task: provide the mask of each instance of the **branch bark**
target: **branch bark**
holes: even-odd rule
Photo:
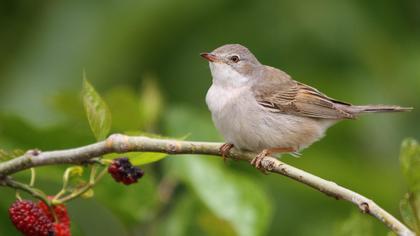
[[[8,161],[0,163],[0,179],[12,174],[32,167],[59,164],[80,164],[96,157],[110,153],[121,153],[137,151],[140,152],[159,152],[173,154],[207,154],[220,156],[219,149],[223,143],[181,141],[177,140],[157,139],[140,136],[129,136],[118,134],[113,134],[105,140],[86,146],[64,150],[42,152],[38,150],[29,150],[24,155]],[[391,230],[397,234],[403,236],[410,236],[416,234],[397,219],[379,206],[373,201],[355,192],[338,185],[331,181],[325,180],[319,177],[284,163],[273,157],[267,157],[262,162],[262,166],[270,172],[280,174],[307,185],[325,194],[338,200],[342,199],[350,202],[357,206],[362,212],[370,215],[378,219],[382,222]],[[238,150],[233,148],[227,157],[233,159],[250,160],[257,154]]]

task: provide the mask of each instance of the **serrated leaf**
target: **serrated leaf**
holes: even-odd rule
[[[420,146],[416,140],[410,138],[404,140],[401,145],[400,160],[402,171],[406,179],[409,191],[405,196],[400,202],[400,212],[403,219],[406,224],[416,232],[420,235],[420,167]]]
[[[88,120],[91,129],[94,135],[97,140],[102,140],[106,137],[110,130],[111,126],[111,114],[109,109],[107,105],[91,84],[88,81],[84,74],[82,93],[83,103]]]
[[[400,212],[404,222],[406,224],[417,233],[420,233],[420,225],[419,216],[417,215],[420,210],[420,198],[417,194],[413,194],[407,193],[404,197],[400,202]]]
[[[402,142],[400,156],[400,160],[402,171],[406,179],[408,184],[409,192],[416,192],[420,191],[420,147],[417,141],[413,139],[407,139]]]
[[[119,157],[128,157],[133,165],[137,166],[138,165],[143,165],[155,162],[160,160],[168,156],[169,155],[165,153],[147,152],[127,152],[129,153],[119,154],[114,153],[105,155],[104,158],[109,159],[113,159]]]

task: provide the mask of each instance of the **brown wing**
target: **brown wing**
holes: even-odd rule
[[[328,97],[320,92],[316,89],[293,80],[285,73],[277,69],[270,67],[266,67],[265,73],[261,73],[262,78],[253,86],[253,91],[256,99],[259,104],[267,108],[272,112],[276,112],[317,118],[332,119],[355,119],[354,115],[348,112],[345,108],[352,105],[347,103],[341,102]]]

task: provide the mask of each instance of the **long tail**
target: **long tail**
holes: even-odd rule
[[[347,111],[352,114],[367,113],[386,112],[407,112],[412,110],[414,108],[410,107],[404,107],[393,105],[353,105],[351,106],[346,107]]]

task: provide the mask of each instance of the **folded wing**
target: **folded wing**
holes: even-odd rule
[[[320,92],[316,89],[304,84],[294,81],[285,73],[277,69],[271,67],[267,67],[258,79],[253,87],[254,96],[259,104],[273,112],[317,118],[330,119],[354,119],[355,115],[349,112],[347,108],[351,106],[350,104],[330,98]]]

